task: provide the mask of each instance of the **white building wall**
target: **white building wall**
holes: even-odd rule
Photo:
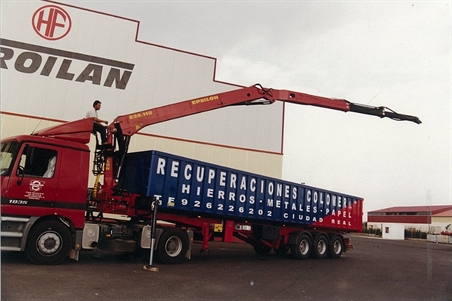
[[[381,225],[382,229],[382,237],[383,239],[404,240],[404,233],[405,227],[403,224],[389,223],[385,223]]]
[[[409,231],[419,231],[427,233],[438,234],[442,231],[446,229],[444,228],[451,223],[438,222],[433,217],[432,219],[432,223],[430,224],[419,224],[421,223],[413,224],[399,224],[404,226],[403,227]],[[368,222],[368,227],[378,228],[382,230],[383,231],[382,225],[384,225],[382,223],[372,222]],[[398,223],[393,223],[396,224]]]
[[[1,84],[1,137],[21,134],[28,134],[37,129],[41,129],[60,122],[83,118],[95,99],[102,100],[101,118],[111,121],[117,116],[239,88],[235,85],[214,81],[216,59],[209,57],[167,48],[136,40],[139,22],[69,6],[41,1],[2,1],[1,17],[2,21],[1,42],[2,53]],[[277,177],[282,174],[283,103],[276,103],[270,106],[258,106],[225,108],[147,127],[138,135],[132,139],[131,151],[153,148],[189,157]],[[57,40],[44,39],[33,27],[36,17],[43,8],[50,5],[58,11],[65,11],[71,20],[71,28],[67,35]],[[119,70],[121,76],[130,75],[127,85],[108,84],[107,78],[113,69]],[[43,14],[44,20],[49,13],[48,9]],[[60,17],[57,22],[64,23]],[[48,25],[43,23],[41,29]]]

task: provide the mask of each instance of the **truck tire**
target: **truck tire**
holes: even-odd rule
[[[312,252],[312,257],[316,259],[323,259],[327,257],[328,255],[328,249],[329,242],[327,237],[323,234],[317,234],[314,240]]]
[[[25,250],[27,256],[33,263],[38,264],[55,265],[61,263],[68,257],[71,247],[71,235],[69,229],[61,223],[56,221],[44,221],[33,226],[29,233]]]
[[[189,242],[188,235],[183,231],[176,229],[166,229],[162,234],[159,239],[156,252],[158,257],[160,261],[166,264],[175,264],[180,263],[184,260],[189,246]]]
[[[341,257],[342,254],[344,249],[344,245],[342,237],[339,235],[334,235],[331,239],[329,246],[329,249],[328,256],[333,259],[337,259]]]
[[[297,259],[301,260],[306,259],[310,256],[312,244],[311,243],[311,238],[306,233],[302,233],[300,234],[299,234],[296,240],[296,244],[291,246],[291,252],[293,256]]]

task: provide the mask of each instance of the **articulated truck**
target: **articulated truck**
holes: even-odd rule
[[[65,123],[29,134],[3,139],[1,145],[1,249],[7,251],[25,251],[31,262],[38,264],[59,264],[67,258],[78,260],[82,249],[96,249],[119,253],[136,252],[142,249],[151,249],[163,263],[179,263],[190,257],[194,239],[201,241],[201,251],[207,252],[209,241],[215,239],[228,242],[240,240],[250,244],[258,254],[265,254],[273,251],[279,254],[290,252],[295,259],[319,258],[338,258],[352,246],[343,233],[361,231],[363,198],[233,169],[153,150],[131,153],[128,149],[131,137],[145,127],[153,124],[229,106],[271,104],[278,101],[317,106],[347,112],[351,112],[421,123],[418,117],[397,113],[385,107],[374,107],[352,103],[342,99],[333,99],[285,90],[267,89],[259,85],[253,86],[184,101],[117,117],[107,128],[107,144],[96,143],[92,166],[89,145],[93,132],[93,117]],[[88,187],[90,168],[95,177],[94,185]]]

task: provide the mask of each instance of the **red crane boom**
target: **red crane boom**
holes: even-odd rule
[[[126,154],[127,154],[130,138],[144,127],[154,124],[225,107],[239,105],[265,105],[280,101],[297,104],[314,106],[347,112],[354,112],[402,121],[409,121],[421,124],[419,118],[415,116],[400,114],[386,107],[376,107],[352,103],[346,100],[322,97],[288,90],[267,89],[258,84],[252,86],[215,94],[158,107],[125,115],[119,116],[107,127],[108,141],[116,151],[105,149],[97,153],[99,159],[96,164],[98,168],[98,173],[104,173],[104,180],[103,191],[109,191],[115,187]],[[35,135],[57,137],[61,139],[70,140],[84,143],[88,143],[92,127],[92,119],[83,119],[36,132]]]
[[[114,133],[119,124],[124,136],[131,136],[147,126],[161,122],[199,113],[217,109],[228,106],[238,105],[270,104],[276,101],[282,101],[296,104],[309,105],[315,106],[347,112],[349,111],[377,116],[382,118],[386,117],[398,120],[405,120],[414,122],[418,124],[422,122],[417,117],[407,115],[399,114],[385,107],[373,107],[359,104],[355,104],[343,99],[339,99],[329,98],[291,91],[286,90],[266,89],[257,84],[253,86],[184,101],[130,114],[119,116],[109,126],[109,132]]]

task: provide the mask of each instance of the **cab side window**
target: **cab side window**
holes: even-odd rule
[[[31,146],[27,145],[22,152],[19,167],[16,174],[33,177],[37,177],[52,178],[54,174],[57,158],[57,151],[50,149],[43,148]]]

